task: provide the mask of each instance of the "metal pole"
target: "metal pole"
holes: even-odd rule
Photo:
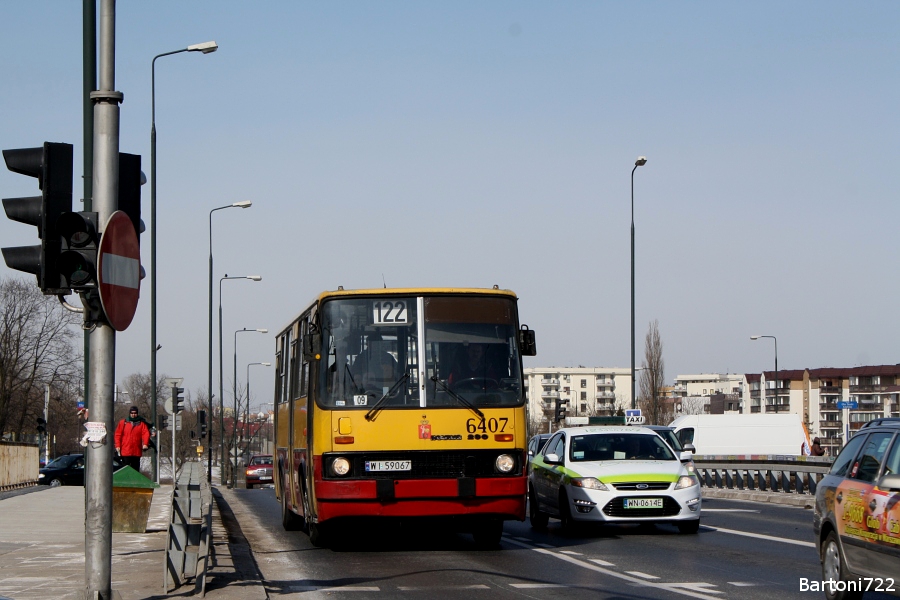
[[[115,360],[115,332],[105,321],[94,322],[89,336],[90,352],[89,419],[105,428],[106,436],[102,442],[89,442],[85,452],[90,466],[85,482],[86,507],[85,524],[85,597],[111,600],[112,499],[113,419]],[[119,105],[123,95],[115,90],[115,0],[101,0],[100,23],[100,89],[90,95],[94,103],[94,146],[93,181],[98,182],[93,207],[98,214],[98,222],[102,228],[117,207],[119,135]]]
[[[172,457],[171,462],[172,484],[175,485],[176,479],[175,475],[176,475],[175,461],[176,455],[176,437],[178,418],[179,413],[175,405],[176,401],[175,399],[176,395],[175,391],[176,385],[173,384],[171,396],[170,396],[173,408],[172,423]]]
[[[45,422],[44,426],[45,430],[41,437],[41,448],[38,448],[44,450],[45,459],[45,464],[49,463],[49,409],[50,387],[48,383],[45,387],[45,398],[43,416]],[[46,446],[44,446],[44,442],[46,442]]]
[[[635,249],[634,203],[634,173],[638,165],[636,163],[631,174],[631,379],[632,409],[636,409],[636,400],[637,394],[636,389],[635,366]]]
[[[90,95],[96,88],[97,67],[96,34],[96,0],[83,0],[83,186],[83,211],[92,212],[93,152],[93,143],[94,113],[93,102]],[[90,376],[88,359],[84,361],[84,377],[83,398],[86,404],[89,393]],[[83,335],[83,356],[87,359],[90,355],[89,332],[85,331]],[[86,474],[90,467],[86,464],[85,469]]]
[[[233,428],[234,462],[231,469],[232,473],[232,487],[236,487],[236,478],[238,454],[237,424],[238,414],[238,405],[236,369],[237,362],[236,343],[237,333],[241,331],[246,331],[246,327],[244,329],[235,331],[234,337],[233,382],[233,397],[234,405]]]
[[[219,292],[219,313],[218,318],[219,356],[219,388],[220,392],[219,396],[220,418],[220,434],[219,438],[220,448],[219,456],[222,463],[220,467],[221,484],[226,485],[228,481],[230,467],[226,468],[227,463],[224,428],[224,403],[223,380],[223,353],[222,330],[221,280],[220,279]]]
[[[213,314],[213,264],[212,241],[212,211],[209,212],[209,248],[208,271],[208,383],[209,413],[211,419],[213,414]],[[208,472],[207,474],[208,482],[211,483],[212,462],[212,448],[210,447],[208,459]]]

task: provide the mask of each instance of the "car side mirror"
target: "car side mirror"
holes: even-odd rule
[[[691,461],[693,457],[692,452],[686,451],[684,451],[680,453],[680,462],[685,463],[689,462]]]
[[[684,451],[692,453],[696,453],[696,449],[694,445],[690,443],[688,443],[683,446]]]
[[[535,335],[534,331],[529,329],[527,325],[522,325],[522,327],[518,333],[518,338],[521,356],[536,356],[536,351]]]
[[[885,491],[900,492],[900,474],[885,474],[879,481],[877,485],[879,489]]]
[[[562,464],[560,458],[556,453],[551,453],[544,456],[544,462],[550,464]]]

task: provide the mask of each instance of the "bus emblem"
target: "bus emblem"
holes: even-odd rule
[[[418,435],[419,439],[431,439],[431,424],[419,424],[418,429]]]

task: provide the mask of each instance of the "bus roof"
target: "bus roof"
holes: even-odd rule
[[[314,302],[307,305],[299,312],[283,327],[279,331],[278,336],[283,333],[304,313],[314,304],[319,304],[327,299],[343,297],[376,296],[407,295],[473,295],[502,296],[517,299],[516,294],[510,290],[500,289],[497,285],[492,288],[450,288],[428,287],[406,288],[381,288],[353,289],[345,290],[340,287],[336,290],[324,291],[319,294]]]

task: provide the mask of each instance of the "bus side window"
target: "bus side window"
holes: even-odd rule
[[[283,353],[279,343],[279,348],[276,353],[275,366],[275,403],[280,404],[284,399],[282,393],[282,369],[281,369],[283,357]]]
[[[298,358],[298,342],[296,339],[291,342],[290,365],[290,398],[294,399],[298,397],[299,385],[299,380],[300,362]]]
[[[301,351],[301,365],[299,377],[300,386],[299,389],[299,396],[304,397],[308,395],[309,375],[309,363]],[[300,336],[299,338],[300,346],[302,349],[302,344],[308,334],[308,316],[301,317],[300,330]]]
[[[278,370],[280,374],[282,391],[281,392],[281,396],[285,402],[289,400],[289,389],[288,384],[289,374],[286,370],[286,354],[287,350],[290,346],[290,332],[287,333],[283,335],[281,341],[281,350],[282,348],[281,359],[278,365]]]

